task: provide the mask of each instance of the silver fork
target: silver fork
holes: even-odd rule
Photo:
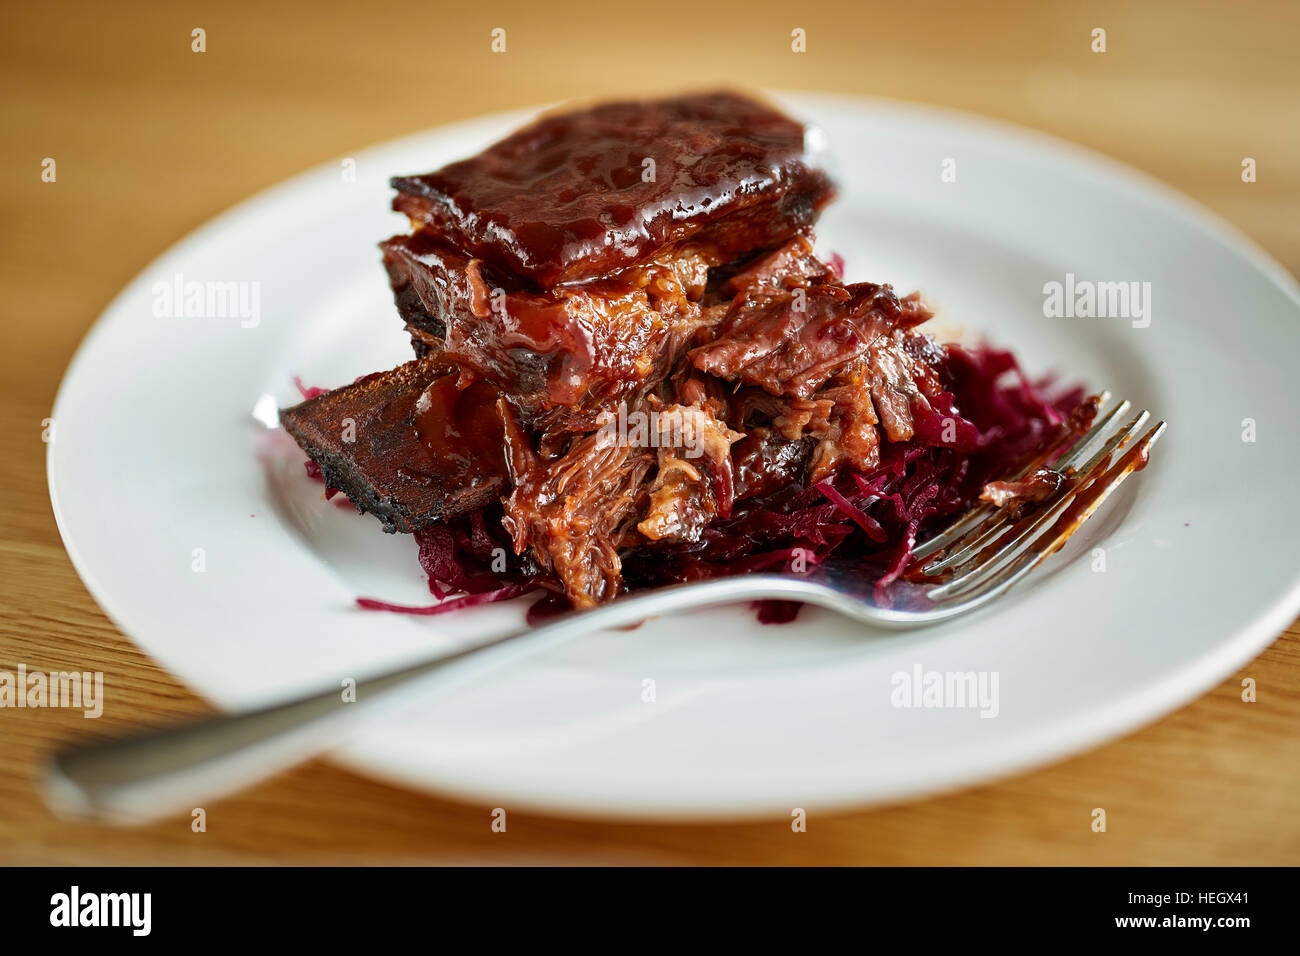
[[[685,609],[769,599],[798,601],[823,607],[865,624],[896,629],[931,624],[973,611],[999,596],[1055,552],[1145,458],[1166,427],[1163,421],[1147,429],[1148,411],[1132,414],[1129,402],[1120,402],[1103,415],[1050,465],[1065,477],[1063,487],[1023,518],[982,504],[915,548],[916,560],[907,575],[889,587],[890,607],[876,603],[874,581],[851,564],[823,563],[802,574],[759,574],[720,578],[656,589],[543,624],[357,681],[350,703],[340,687],[242,713],[227,714],[64,751],[51,760],[46,779],[47,801],[63,815],[134,824],[191,808],[244,787],[336,746],[367,727],[427,697],[430,691],[468,681],[521,658],[597,630],[619,627]],[[1023,476],[1039,463],[1031,463],[1010,479]]]

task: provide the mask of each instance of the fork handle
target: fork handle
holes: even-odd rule
[[[46,799],[57,812],[69,817],[133,824],[192,809],[250,785],[337,746],[375,722],[427,698],[431,691],[461,684],[524,657],[597,630],[625,626],[671,611],[767,598],[817,600],[819,594],[797,578],[762,575],[742,575],[668,587],[619,600],[449,653],[439,655],[356,682],[352,701],[344,701],[343,685],[284,702],[84,745],[58,753],[47,766]]]

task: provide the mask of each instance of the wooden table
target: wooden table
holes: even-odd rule
[[[3,304],[0,574],[4,583],[0,668],[103,670],[112,703],[97,732],[195,713],[204,706],[125,639],[87,596],[60,543],[48,503],[41,432],[64,368],[82,336],[115,292],[166,246],[237,200],[312,164],[406,132],[479,113],[573,97],[730,85],[853,91],[949,105],[1029,124],[1114,155],[1179,187],[1233,222],[1294,272],[1300,271],[1300,63],[1294,54],[1300,11],[1295,3],[1088,3],[800,5],[755,0],[739,22],[721,3],[553,4],[310,3],[295,9],[243,1],[208,5],[55,3],[8,5],[0,41],[3,161],[0,300]],[[33,781],[42,756],[86,727],[80,716],[61,710],[0,710],[0,861],[31,863],[622,862],[681,863],[1300,863],[1300,631],[1294,626],[1263,654],[1197,703],[1119,742],[1027,776],[907,806],[811,819],[806,834],[792,834],[788,821],[730,826],[614,826],[512,815],[506,835],[490,832],[488,810],[393,789],[318,761],[209,809],[207,833],[195,834],[184,818],[136,830],[110,830],[58,822],[38,800]],[[1242,184],[1239,164],[1246,155],[1258,160],[1258,183]],[[1108,810],[1107,833],[1090,832],[1090,809]],[[1243,676],[1257,680],[1258,702],[1239,700]],[[1091,53],[1091,30],[1107,30],[1107,53]],[[57,158],[57,183],[41,182],[41,161]],[[489,51],[494,27],[506,28],[506,53]],[[807,53],[790,51],[795,28],[806,30]],[[206,53],[190,51],[195,27],[206,30]]]

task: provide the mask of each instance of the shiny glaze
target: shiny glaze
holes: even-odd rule
[[[1064,510],[1041,540],[1044,544],[1036,550],[1045,556],[1058,550],[1091,514],[1124,474],[1143,470],[1149,462],[1150,450],[1164,426],[1163,422],[1151,429],[1140,439],[1129,447],[1107,468],[1074,496],[1069,506]]]
[[[419,482],[437,482],[441,484],[465,484],[506,475],[502,419],[496,407],[500,392],[487,382],[477,381],[461,389],[456,373],[436,379],[417,397],[412,412],[412,423],[422,452],[419,461],[402,466],[403,476]]]
[[[785,115],[751,99],[731,93],[709,93],[648,102],[618,102],[546,117],[473,157],[424,175],[394,178],[395,207],[463,250],[544,287],[601,276],[650,258],[662,248],[706,231],[723,256],[777,244],[810,225],[834,192],[828,177],[806,157],[803,127]]]

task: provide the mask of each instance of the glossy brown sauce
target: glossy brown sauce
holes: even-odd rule
[[[666,246],[708,231],[729,255],[778,244],[812,223],[833,192],[829,179],[806,155],[803,126],[772,108],[743,96],[722,92],[679,96],[664,100],[604,103],[588,109],[547,116],[476,155],[428,174],[394,178],[395,208],[452,241],[458,248],[545,288],[604,275],[647,259]]]
[[[450,374],[434,380],[415,402],[412,419],[417,439],[425,454],[419,464],[403,468],[405,476],[417,481],[456,485],[506,475],[506,469],[503,451],[504,429],[497,407],[498,390],[487,382],[477,381],[464,388],[458,387],[458,374]]]
[[[1163,428],[1162,423],[1153,427],[1139,440],[1122,453],[1108,468],[1079,491],[1047,532],[1040,540],[1042,544],[1034,550],[1045,557],[1062,547],[1084,521],[1088,518],[1118,479],[1128,473],[1143,470],[1149,462],[1150,450]]]

